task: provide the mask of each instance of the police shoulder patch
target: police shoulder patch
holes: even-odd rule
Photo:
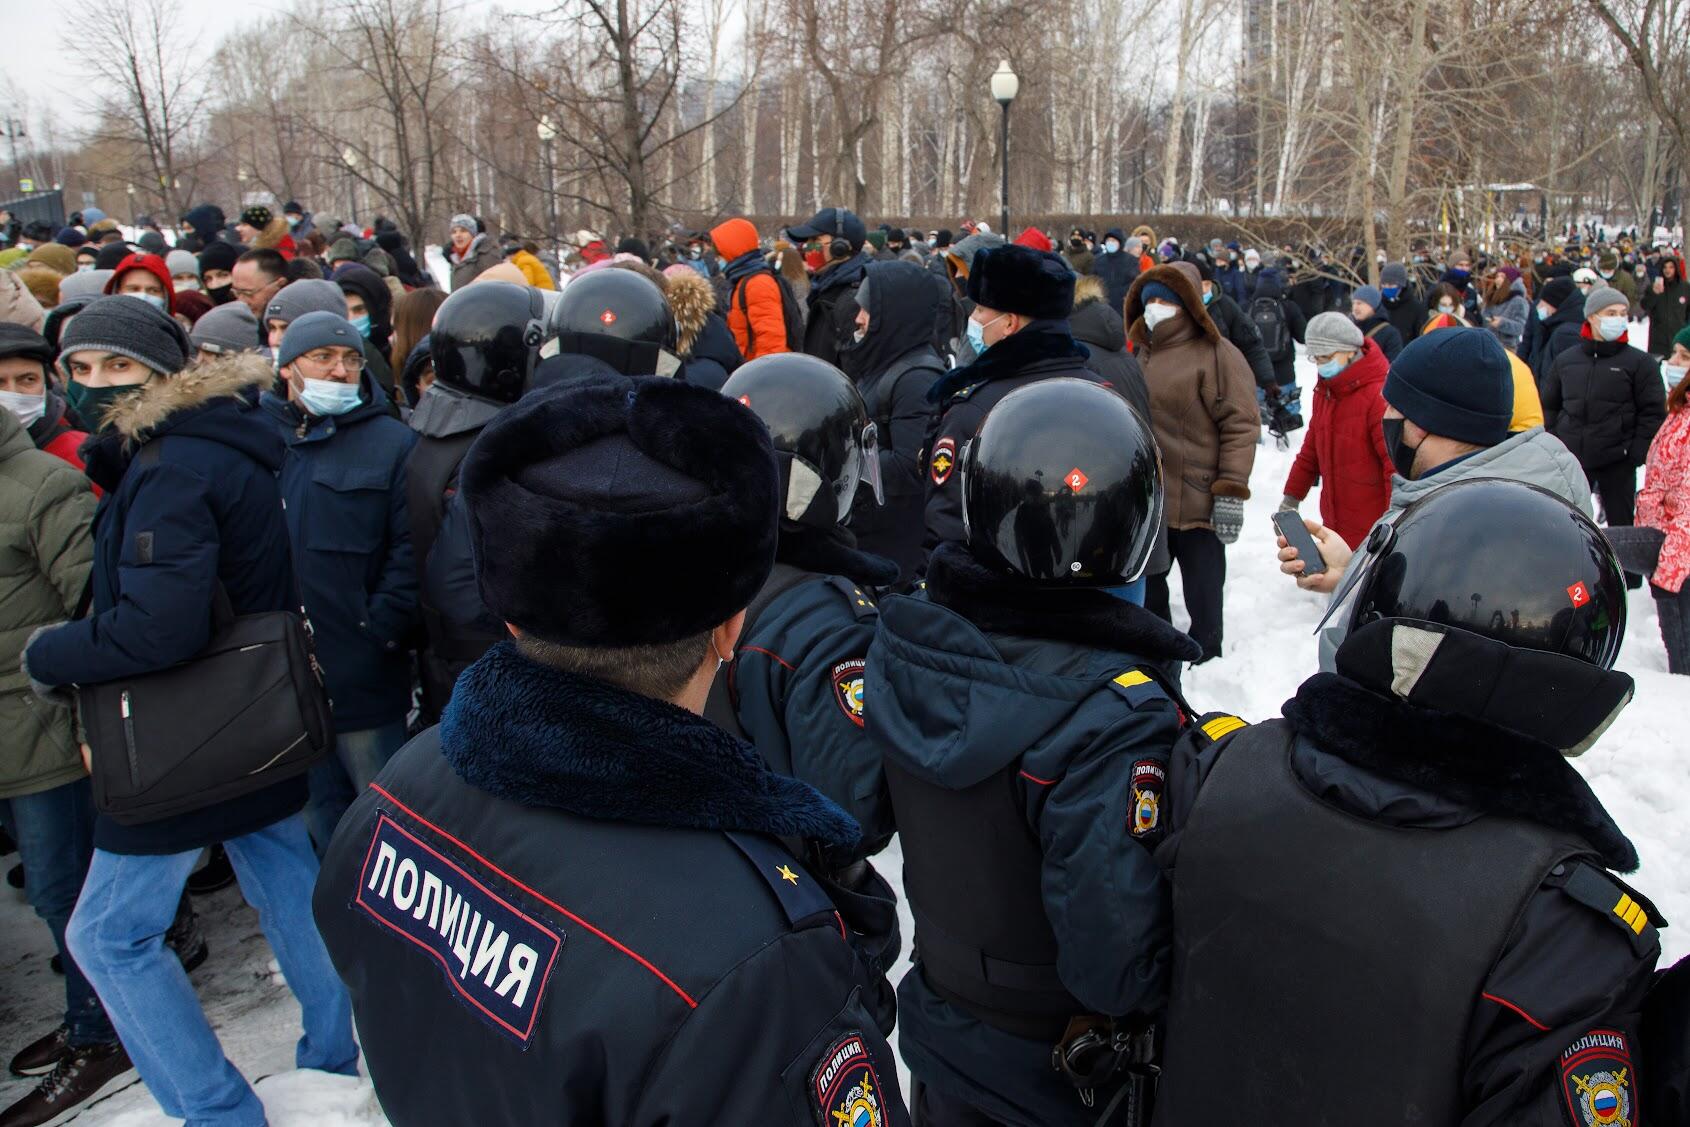
[[[847,719],[860,728],[864,727],[864,675],[867,662],[863,659],[852,659],[835,664],[830,673],[836,703]]]
[[[1638,1119],[1635,1100],[1636,1080],[1629,1041],[1623,1032],[1608,1030],[1591,1030],[1566,1049],[1560,1059],[1563,1093],[1571,1127],[1631,1127]]]
[[[934,485],[941,486],[951,477],[956,461],[956,443],[954,438],[947,436],[939,439],[936,444],[929,460],[930,476]]]
[[[377,818],[351,907],[378,928],[397,937],[436,964],[454,998],[525,1049],[533,1035],[542,1001],[565,938],[563,933],[522,908],[496,889],[504,873],[469,858],[460,863],[384,813]]]
[[[809,1075],[809,1089],[817,1127],[883,1127],[888,1122],[879,1078],[863,1034],[859,1031],[853,1031],[828,1044]]]
[[[1166,781],[1166,765],[1164,761],[1153,759],[1141,759],[1134,762],[1132,769],[1132,792],[1131,833],[1134,838],[1143,838],[1151,835],[1158,829],[1160,818],[1160,805]]]

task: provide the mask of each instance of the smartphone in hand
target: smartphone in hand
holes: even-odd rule
[[[1281,536],[1285,538],[1288,544],[1297,550],[1299,557],[1306,565],[1304,575],[1322,574],[1327,570],[1327,566],[1312,535],[1308,530],[1300,514],[1292,509],[1274,513],[1273,521]]]

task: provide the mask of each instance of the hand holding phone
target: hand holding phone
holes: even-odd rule
[[[1299,558],[1305,565],[1304,576],[1325,573],[1327,565],[1314,538],[1307,528],[1301,515],[1292,509],[1274,513],[1273,521],[1280,535],[1286,540],[1289,547],[1296,549]]]

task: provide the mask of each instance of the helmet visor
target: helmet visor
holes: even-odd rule
[[[860,454],[860,480],[870,487],[877,506],[883,506],[885,502],[878,447],[878,429],[875,423],[871,422],[863,427]]]

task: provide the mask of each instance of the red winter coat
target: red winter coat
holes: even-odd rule
[[[1368,338],[1359,357],[1335,377],[1318,380],[1313,393],[1313,416],[1284,488],[1284,493],[1300,501],[1317,482],[1321,484],[1320,520],[1353,546],[1358,546],[1389,505],[1393,467],[1382,433],[1381,421],[1386,407],[1381,394],[1389,366],[1378,343]]]
[[[1644,486],[1637,496],[1636,524],[1666,533],[1657,569],[1651,578],[1655,586],[1674,593],[1680,593],[1690,572],[1690,408],[1683,407],[1671,413],[1656,434],[1649,450]]]

